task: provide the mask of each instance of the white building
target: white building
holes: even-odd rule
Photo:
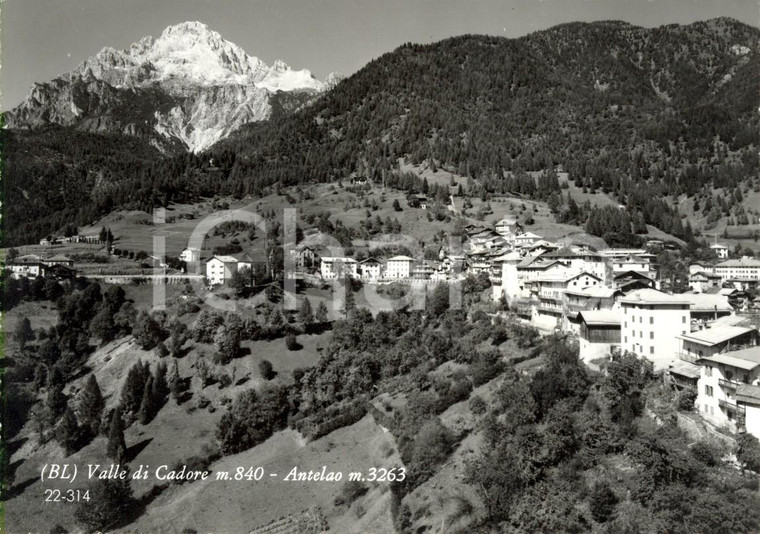
[[[655,370],[666,369],[670,361],[678,357],[680,346],[677,336],[687,334],[690,330],[690,301],[678,295],[669,295],[654,289],[640,289],[632,292],[620,300],[623,313],[623,324],[621,330],[621,349],[647,358],[654,363]]]
[[[385,276],[387,278],[396,278],[403,279],[411,277],[412,266],[414,259],[407,256],[400,255],[402,256],[396,256],[388,259],[386,263]]]
[[[534,233],[530,232],[526,232],[514,237],[513,241],[516,248],[521,248],[528,247],[541,240],[542,240],[542,237]]]
[[[187,264],[194,263],[200,261],[201,250],[198,248],[192,247],[188,247],[183,249],[179,256],[179,260],[186,262]]]
[[[377,279],[381,278],[382,274],[382,263],[374,258],[368,258],[359,262],[359,267],[361,274],[361,279]]]
[[[701,369],[698,385],[697,407],[704,418],[717,426],[726,428],[734,432],[742,429],[745,424],[746,409],[744,405],[751,395],[752,389],[748,390],[742,387],[742,404],[737,403],[738,388],[745,385],[760,386],[760,346],[719,354],[698,360]],[[757,431],[754,407],[751,409],[753,430]]]
[[[753,258],[742,258],[729,260],[716,264],[714,268],[715,274],[720,275],[723,282],[725,282],[736,279],[760,280],[760,261]]]
[[[358,263],[356,259],[345,257],[322,257],[321,260],[320,269],[321,275],[323,279],[337,279],[345,276],[352,277],[358,277]]]
[[[206,262],[206,277],[210,285],[218,285],[223,284],[231,279],[233,275],[238,269],[238,260],[232,256],[224,255],[214,256]]]
[[[737,419],[740,431],[742,429],[741,424],[743,416],[744,422],[744,430],[748,433],[760,439],[760,386],[754,385],[741,385],[737,387],[735,396],[739,413]],[[744,413],[740,413],[742,409]]]
[[[679,355],[681,359],[695,363],[698,359],[710,357],[716,354],[738,349],[750,345],[757,345],[758,332],[754,328],[728,324],[717,324],[723,321],[718,321],[715,325],[677,336],[680,344]]]

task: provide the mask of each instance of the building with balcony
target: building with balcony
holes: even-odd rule
[[[757,345],[758,341],[758,331],[751,327],[731,325],[715,325],[684,334],[676,336],[680,343],[678,354],[679,359],[695,363],[699,359],[730,351]]]
[[[697,406],[702,417],[716,426],[725,428],[733,432],[742,430],[746,427],[747,401],[754,402],[752,399],[755,389],[742,386],[760,386],[760,347],[753,347],[719,354],[697,360],[700,367],[700,376],[698,382]],[[753,428],[755,428],[754,404],[751,411]],[[742,398],[740,403],[737,397]]]

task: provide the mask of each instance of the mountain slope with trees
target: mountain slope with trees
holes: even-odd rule
[[[610,193],[630,208],[634,225],[650,224],[679,237],[688,237],[672,200],[681,195],[700,195],[705,202],[721,204],[709,191],[717,186],[733,194],[760,187],[757,176],[758,116],[760,72],[760,31],[730,19],[716,19],[684,26],[672,25],[647,30],[620,22],[570,23],[515,39],[467,35],[427,45],[407,44],[373,61],[308,106],[285,118],[275,108],[272,120],[244,127],[203,154],[156,159],[141,176],[123,176],[103,204],[128,209],[210,194],[261,195],[268,186],[339,180],[355,172],[391,186],[414,189],[414,183],[399,181],[398,159],[448,168],[473,179],[463,194],[517,193],[524,197],[551,201],[559,214],[571,208],[556,179],[538,185],[525,172],[563,167],[579,187]],[[25,167],[29,157],[23,145],[39,141],[19,138],[19,146],[7,141],[11,190],[36,170],[14,176],[14,165]],[[59,172],[71,176],[70,167]]]

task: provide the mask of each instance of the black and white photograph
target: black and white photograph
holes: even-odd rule
[[[760,4],[753,0],[1,0],[0,5],[0,314],[2,325],[0,384],[0,534],[760,534]]]

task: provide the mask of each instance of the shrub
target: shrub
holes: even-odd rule
[[[275,373],[273,367],[270,361],[266,360],[262,360],[258,366],[261,376],[266,380],[270,380],[275,377]]]
[[[336,506],[346,505],[350,505],[360,497],[367,493],[368,489],[366,485],[359,481],[351,480],[345,483],[342,488],[340,493],[335,498],[334,502]]]
[[[469,407],[473,414],[477,415],[481,415],[486,412],[487,406],[485,402],[481,397],[476,395],[471,398],[469,402]]]
[[[286,336],[286,341],[285,339],[287,349],[291,351],[293,351],[297,350],[301,347],[297,340],[296,336],[292,334],[290,334]]]
[[[591,492],[590,501],[590,509],[593,519],[604,524],[611,516],[618,501],[617,497],[607,483],[603,482],[596,485]]]

